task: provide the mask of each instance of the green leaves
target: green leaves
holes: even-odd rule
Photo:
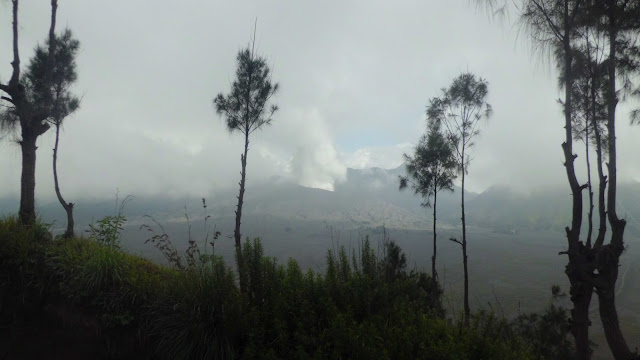
[[[54,124],[60,124],[64,118],[79,109],[80,99],[70,92],[70,88],[77,79],[76,63],[75,61],[80,44],[69,29],[65,29],[61,35],[55,37],[55,43],[52,60],[49,55],[49,39],[45,46],[37,45],[35,55],[31,58],[24,76],[25,86],[28,96],[35,106],[44,110],[50,115],[47,120]]]
[[[95,223],[91,223],[87,231],[92,239],[98,242],[99,244],[114,248],[119,248],[120,234],[126,221],[126,218],[123,214],[124,208],[127,203],[133,199],[133,196],[129,195],[125,197],[121,202],[119,199],[118,194],[116,194],[115,207],[116,212],[115,215],[106,216]]]
[[[99,243],[106,246],[119,248],[119,243],[120,233],[123,229],[123,226],[126,221],[126,217],[119,215],[114,216],[107,216],[99,220],[94,224],[90,224],[89,228],[90,237]]]

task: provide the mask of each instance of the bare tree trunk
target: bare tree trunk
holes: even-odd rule
[[[37,136],[27,128],[22,130],[22,140],[20,141],[22,156],[21,192],[19,215],[20,222],[24,225],[30,226],[35,224],[36,217],[35,210],[35,181],[36,159],[36,142]]]
[[[437,201],[437,187],[438,186],[434,187],[434,192],[433,215],[433,244],[432,267],[432,278],[437,281],[436,259],[437,254],[436,231],[436,223]],[[436,183],[437,185],[437,180]]]
[[[60,124],[56,122],[56,126],[55,145],[53,151],[53,164],[54,184],[56,195],[60,203],[64,209],[66,213],[67,217],[67,228],[64,234],[64,238],[71,238],[75,236],[74,232],[74,228],[73,209],[74,204],[70,202],[68,204],[62,196],[59,188],[59,184],[57,172],[57,157],[59,146],[59,136]]]
[[[607,185],[607,177],[604,173],[602,164],[603,160],[602,155],[601,141],[599,131],[596,131],[596,138],[597,146],[596,144],[597,163],[598,161],[597,167],[599,179],[598,200],[599,226],[598,233],[594,245],[594,249],[602,246],[604,241],[607,227],[606,207],[605,196]]]
[[[55,31],[57,8],[57,0],[51,0],[51,14],[49,34],[49,38],[47,66],[48,68],[46,79],[49,85],[53,85],[54,69],[56,65],[56,58],[55,60],[56,52],[56,42]],[[49,93],[45,100],[45,104],[41,104],[46,106],[48,110],[51,110],[53,103],[53,95]]]
[[[49,38],[50,44],[49,42],[50,49],[51,50],[51,46],[54,46],[55,40],[55,31],[56,21],[57,9],[58,5],[57,4],[57,0],[51,0],[51,16],[50,23]],[[52,56],[53,52],[51,51],[50,51],[49,56]]]
[[[589,310],[593,292],[593,287],[588,276],[588,269],[592,266],[592,262],[589,249],[580,242],[572,252],[569,252],[569,262],[566,267],[565,272],[570,282],[570,297],[573,304],[571,311],[570,326],[571,332],[575,340],[576,348],[576,359],[585,360],[590,359],[592,353],[589,340],[589,327],[591,324],[589,317]],[[567,226],[566,230],[568,239],[574,236]]]
[[[469,294],[468,260],[467,253],[466,227],[465,208],[464,194],[465,190],[465,171],[466,173],[464,152],[465,140],[463,136],[462,161],[462,168],[461,191],[461,205],[462,237],[463,266],[464,276],[464,320],[465,326],[469,327],[470,317]]]
[[[18,18],[19,0],[12,0],[12,18],[13,52],[13,60],[11,64],[13,70],[11,78],[8,85],[11,87],[15,87],[19,84],[20,74],[20,62],[18,42]]]
[[[591,173],[591,169],[589,149],[591,138],[589,129],[591,128],[596,141],[595,142],[596,148],[599,185],[599,199],[600,203],[599,208],[599,217],[600,228],[595,243],[597,245],[599,239],[601,246],[606,228],[606,223],[604,211],[604,187],[606,187],[606,178],[603,178],[602,169],[602,161],[601,142],[598,121],[596,93],[598,79],[597,78],[593,62],[597,60],[599,46],[596,43],[595,56],[595,60],[592,54],[591,41],[588,27],[584,36],[586,45],[587,64],[586,85],[584,96],[589,98],[584,100],[585,108],[585,149],[588,180],[589,202],[587,248],[592,248],[593,223],[594,197],[593,187]]]
[[[589,151],[589,120],[588,115],[585,124],[585,152],[587,171],[587,181],[588,187],[587,187],[589,198],[588,224],[586,244],[587,248],[591,248],[592,241],[591,243],[593,228],[593,218],[594,202],[593,198],[594,196],[592,184],[591,173],[591,169]]]
[[[245,190],[246,178],[246,169],[249,139],[249,132],[247,128],[245,132],[245,141],[244,152],[241,156],[241,177],[239,194],[237,198],[238,199],[237,208],[235,212],[235,226],[234,235],[238,268],[241,289],[244,289],[245,282],[244,279],[244,264],[242,252],[241,236],[241,222],[243,202]]]
[[[608,70],[607,117],[608,145],[609,160],[608,165],[609,184],[608,195],[608,215],[609,221],[612,227],[612,232],[615,231],[616,224],[620,228],[618,223],[625,221],[618,218],[616,209],[617,183],[617,164],[616,141],[616,131],[615,124],[616,108],[618,100],[616,93],[616,47],[617,33],[614,29],[615,25],[614,9],[610,9],[612,14],[609,17],[610,24],[609,35],[609,53]],[[613,244],[616,239],[621,246],[623,238],[621,232],[618,237],[612,235],[611,243]],[[620,230],[624,230],[624,225],[623,223]],[[613,0],[608,3],[616,2]],[[615,7],[611,3],[610,6]]]
[[[21,194],[19,214],[19,218],[22,224],[27,226],[35,224],[36,217],[35,210],[35,183],[37,138],[49,129],[49,125],[42,122],[45,120],[38,117],[31,117],[27,119],[21,117],[22,137],[20,143],[22,154]]]
[[[602,287],[598,285],[599,313],[605,333],[606,339],[613,356],[617,360],[625,360],[634,359],[634,355],[630,350],[621,331],[615,301],[615,284],[617,279],[619,266],[618,260],[622,250],[610,244],[603,247],[600,252],[599,257],[604,257],[603,262],[599,266],[599,278],[605,281]],[[624,229],[624,223],[621,230],[612,225],[612,237],[621,236]]]
[[[594,250],[602,246],[604,242],[607,226],[605,195],[607,184],[607,177],[604,173],[603,169],[602,138],[600,130],[598,126],[596,114],[596,98],[597,76],[592,73],[591,96],[592,112],[593,110],[592,117],[593,129],[596,142],[597,168],[599,181],[598,198],[599,229],[594,246]]]

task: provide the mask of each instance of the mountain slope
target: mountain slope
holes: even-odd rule
[[[247,188],[244,209],[244,223],[249,224],[251,219],[267,216],[288,221],[317,221],[327,223],[338,223],[350,229],[378,227],[384,225],[390,228],[424,230],[431,229],[432,209],[419,206],[424,200],[409,190],[398,191],[398,176],[405,172],[402,166],[388,170],[378,168],[362,169],[348,169],[346,179],[335,184],[335,191],[307,188],[281,178],[274,178],[265,183]],[[468,225],[509,233],[516,233],[523,230],[536,231],[544,230],[561,231],[570,221],[570,194],[566,186],[559,186],[533,189],[527,194],[516,192],[507,186],[493,186],[478,194],[470,192],[465,193]],[[184,220],[186,211],[194,221],[203,218],[201,198],[191,198],[135,197],[126,205],[125,212],[129,219],[140,221],[144,215],[151,215],[160,220]],[[619,213],[629,221],[628,229],[640,234],[640,227],[636,220],[640,218],[640,183],[619,185]],[[114,200],[77,199],[76,204],[76,223],[82,228],[92,221],[114,213],[115,209]],[[438,220],[440,225],[447,228],[458,227],[460,222],[460,190],[457,186],[453,192],[440,192],[438,199]],[[215,219],[233,218],[235,209],[237,189],[229,188],[207,197],[208,215]],[[37,204],[41,218],[57,227],[64,227],[65,213],[57,202]],[[0,213],[9,214],[17,209],[18,199],[0,199]],[[585,191],[584,198],[586,210],[588,198]]]

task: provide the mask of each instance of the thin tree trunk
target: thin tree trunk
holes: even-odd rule
[[[615,115],[618,100],[616,93],[616,50],[617,30],[616,15],[617,7],[614,1],[609,1],[609,43],[608,82],[607,121],[609,158],[608,167],[609,182],[607,208],[608,218],[611,228],[612,235],[610,243],[601,250],[598,267],[599,280],[604,280],[604,285],[599,284],[597,293],[599,298],[600,316],[610,350],[616,360],[625,360],[632,359],[634,355],[631,352],[622,334],[619,323],[615,301],[615,286],[618,276],[619,258],[624,248],[623,238],[626,221],[618,218],[616,208],[617,184],[617,167]]]
[[[58,5],[57,4],[57,0],[51,0],[51,17],[50,21],[49,38],[50,44],[49,42],[50,50],[51,50],[55,43],[55,31],[56,21],[57,9]],[[51,51],[50,51],[49,55],[51,56],[55,52]]]
[[[593,198],[594,196],[592,184],[591,173],[591,169],[589,151],[589,143],[590,139],[589,132],[589,116],[588,114],[585,123],[585,154],[587,170],[587,178],[589,201],[588,223],[586,244],[587,248],[591,248],[592,241],[591,243],[593,228],[593,218],[594,202]]]
[[[15,87],[19,84],[20,72],[20,62],[18,42],[18,18],[19,0],[12,0],[13,7],[12,8],[12,21],[13,53],[12,70],[13,70],[11,78],[8,85],[11,87]]]
[[[246,169],[249,139],[249,133],[247,129],[245,132],[245,141],[244,152],[241,156],[241,177],[239,194],[237,198],[238,199],[237,208],[235,212],[235,225],[234,236],[240,281],[241,289],[244,289],[244,264],[242,252],[241,236],[241,222],[243,202],[245,190],[246,178]]]
[[[602,163],[603,165],[603,161],[601,139],[600,133],[596,129],[596,143],[597,165],[598,175],[599,179],[598,200],[599,225],[598,234],[593,248],[598,248],[603,245],[607,227],[606,207],[605,196],[607,185],[607,177],[604,173]]]
[[[616,49],[617,32],[614,28],[618,25],[615,22],[615,5],[611,4],[612,9],[609,18],[610,23],[609,38],[608,86],[607,112],[608,150],[609,155],[608,170],[608,178],[609,182],[607,208],[608,219],[612,229],[611,245],[617,247],[623,247],[623,236],[626,220],[618,218],[616,209],[617,191],[617,157],[615,117],[618,100],[616,93],[616,58],[617,54]],[[615,1],[610,2],[615,4]]]
[[[465,326],[469,327],[470,317],[469,294],[468,260],[467,255],[466,225],[464,193],[465,191],[465,171],[466,173],[465,164],[464,152],[465,140],[463,136],[462,160],[461,201],[462,241],[463,262],[464,280],[464,320]]]
[[[436,259],[437,254],[436,231],[436,223],[437,201],[437,187],[434,187],[434,192],[433,215],[433,244],[432,267],[432,278],[437,281]],[[437,186],[437,182],[436,180],[436,184]]]
[[[585,150],[588,180],[589,203],[587,247],[592,248],[593,223],[594,197],[590,162],[589,145],[591,140],[589,128],[591,128],[596,138],[596,149],[600,184],[604,183],[606,187],[606,179],[603,180],[601,172],[602,170],[601,146],[598,129],[596,105],[596,84],[597,78],[595,75],[594,62],[592,54],[589,28],[586,28],[585,39],[587,55],[587,69],[585,91],[583,96],[588,96],[588,100],[584,101],[585,105]],[[604,203],[599,211],[601,229],[606,229],[606,220],[603,227],[602,225],[604,214]],[[601,233],[600,229],[596,241],[596,245]],[[598,54],[598,46],[596,46],[596,59]],[[604,192],[598,194],[604,196]],[[601,237],[604,238],[604,232]]]
[[[55,30],[57,10],[57,0],[51,0],[51,14],[49,34],[49,40],[47,65],[48,69],[46,78],[49,85],[53,85],[54,69],[56,65],[56,43]],[[53,105],[53,97],[50,93],[46,98],[45,106],[50,110]]]
[[[596,249],[602,246],[604,242],[607,226],[607,222],[605,196],[607,185],[607,177],[604,173],[603,166],[602,143],[602,138],[600,130],[598,126],[596,114],[596,98],[597,76],[592,72],[591,96],[592,112],[592,126],[596,142],[597,168],[599,181],[598,198],[599,228],[594,247]]]
[[[565,272],[570,282],[570,292],[573,305],[571,312],[571,332],[574,337],[576,344],[576,359],[591,359],[591,352],[589,342],[589,327],[592,323],[589,319],[589,307],[593,291],[593,287],[587,275],[591,273],[589,269],[593,267],[589,249],[579,242],[579,228],[571,229],[567,226],[566,231],[570,250],[567,252],[569,256],[569,262],[566,267]]]
[[[236,213],[234,234],[240,288],[243,293],[245,289],[247,281],[245,267],[242,252],[241,223],[242,211],[246,181],[246,169],[250,129],[250,121],[251,91],[253,86],[252,79],[253,72],[249,70],[248,83],[245,95],[245,103],[244,126],[242,129],[244,130],[245,140],[244,152],[241,156],[241,175],[240,188],[238,198]],[[251,63],[253,60],[253,46],[252,48],[250,58]],[[255,45],[255,36],[254,34],[253,44]]]
[[[19,215],[20,222],[24,225],[30,226],[35,224],[36,217],[35,210],[35,182],[36,160],[36,142],[37,136],[26,128],[22,132],[22,140],[20,141],[22,156],[21,193]]]
[[[60,124],[56,122],[56,126],[55,145],[53,151],[53,164],[54,184],[56,195],[60,203],[64,209],[67,215],[67,228],[64,234],[64,238],[71,238],[75,236],[74,232],[74,228],[73,209],[74,204],[70,202],[68,204],[62,196],[59,188],[59,184],[57,170],[57,157],[59,146],[59,136]]]

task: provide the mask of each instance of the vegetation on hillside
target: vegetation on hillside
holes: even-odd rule
[[[285,265],[265,256],[259,240],[246,241],[243,248],[247,278],[246,291],[240,292],[235,272],[218,257],[203,250],[180,256],[193,259],[181,267],[163,267],[142,258],[124,253],[115,242],[105,242],[97,238],[52,238],[46,227],[40,223],[29,229],[22,227],[15,217],[0,220],[0,319],[0,346],[9,358],[24,358],[25,350],[38,345],[45,352],[47,338],[27,338],[23,329],[50,329],[51,333],[82,337],[86,343],[96,345],[90,350],[105,358],[214,359],[218,358],[311,359],[341,358],[360,359],[546,359],[548,354],[571,350],[563,326],[567,316],[563,311],[553,313],[559,318],[550,322],[547,315],[510,323],[491,314],[479,313],[472,316],[470,328],[444,317],[440,286],[426,273],[408,269],[404,253],[391,241],[383,238],[380,251],[375,251],[368,239],[364,239],[357,250],[341,247],[327,252],[327,274],[302,271],[293,258]],[[550,325],[558,336],[548,337]]]

